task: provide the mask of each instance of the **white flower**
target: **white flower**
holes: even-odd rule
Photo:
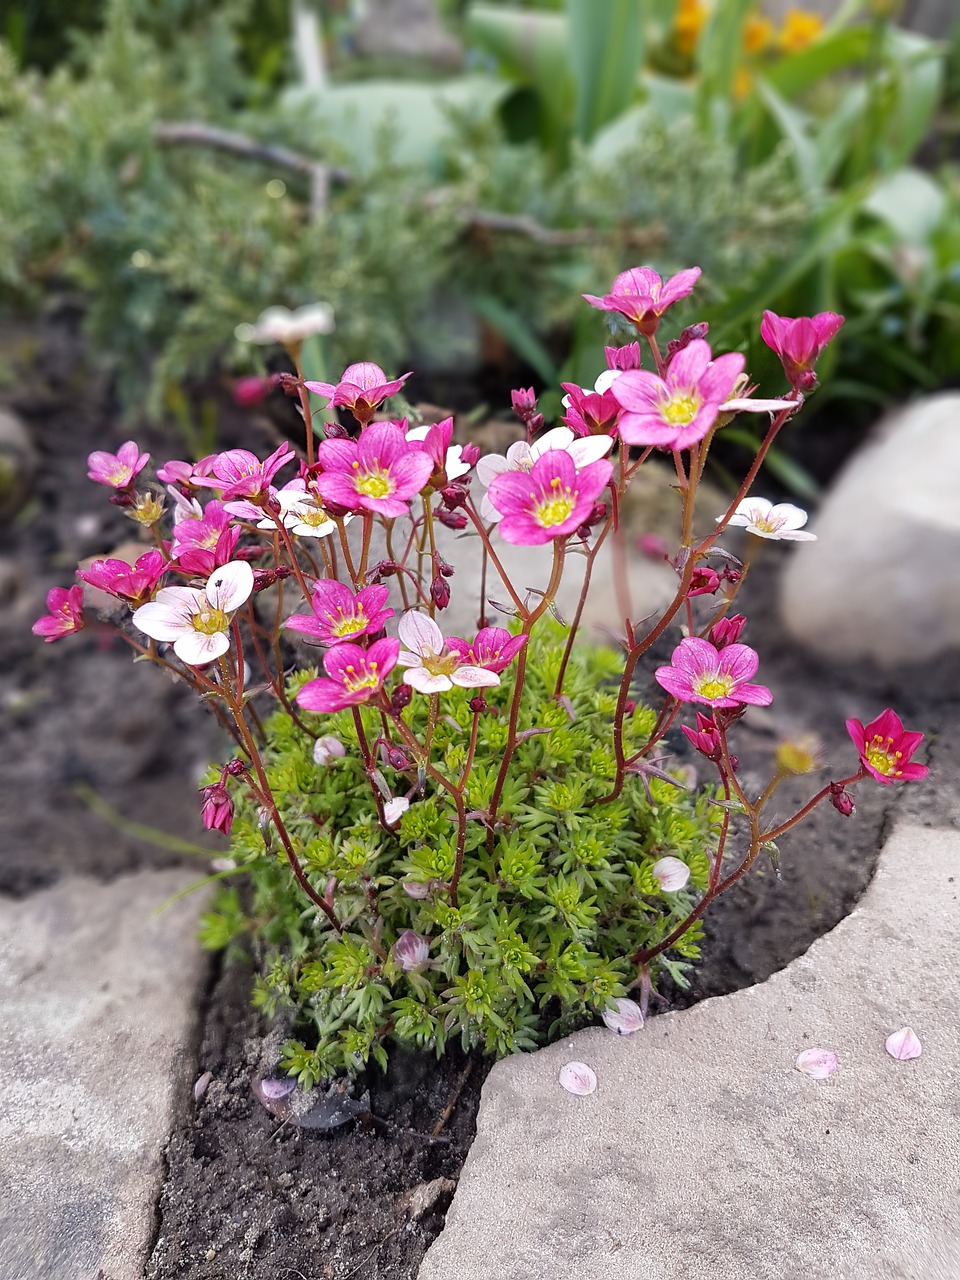
[[[689,866],[681,860],[671,856],[667,856],[656,861],[651,868],[653,875],[663,892],[677,892],[685,886],[690,876]]]
[[[627,998],[614,998],[602,1014],[602,1020],[606,1026],[621,1035],[627,1035],[632,1034],[643,1027],[644,1019],[639,1004]]]
[[[345,757],[346,748],[340,740],[331,735],[325,735],[316,740],[313,750],[313,758],[315,763],[322,767],[328,766],[336,759]]]
[[[906,1027],[890,1035],[885,1042],[885,1047],[888,1054],[899,1061],[907,1061],[920,1057],[922,1050],[921,1043],[912,1028]]]
[[[548,451],[557,450],[569,452],[578,470],[606,456],[614,446],[612,437],[604,435],[577,437],[569,427],[561,426],[550,430],[531,445],[524,441],[516,442],[508,448],[506,455],[490,454],[479,459],[475,471],[480,483],[487,489],[496,476],[511,471],[529,472],[538,458]],[[488,495],[484,495],[480,509],[481,518],[488,523],[501,521],[502,515],[492,504]]]
[[[408,799],[404,797],[396,797],[386,801],[383,807],[384,815],[384,820],[388,826],[393,827],[397,825],[401,819],[403,814],[409,809],[410,803]]]
[[[739,503],[729,522],[729,526],[741,526],[756,536],[772,540],[785,540],[802,541],[817,540],[815,535],[802,529],[808,518],[805,510],[788,503],[773,504],[767,498],[746,498]]]
[[[333,308],[326,302],[319,302],[301,307],[294,311],[282,306],[269,307],[262,312],[254,325],[240,325],[236,335],[243,341],[265,344],[278,343],[285,346],[298,345],[314,334],[328,334],[335,328]]]
[[[305,481],[298,478],[289,482],[276,492],[276,498],[281,508],[278,518],[287,530],[295,535],[322,538],[336,531],[337,526],[324,509],[317,494],[308,490]],[[258,528],[269,530],[276,528],[276,522],[272,517],[256,521]],[[346,525],[354,518],[351,514],[343,518]]]
[[[409,668],[402,677],[404,682],[420,692],[429,694],[447,691],[455,685],[467,688],[500,685],[500,677],[495,673],[476,666],[462,665],[459,655],[448,648],[444,637],[437,623],[422,611],[410,610],[403,615],[398,626],[399,638],[406,648],[399,651],[398,665]]]
[[[593,1069],[586,1064],[574,1061],[564,1065],[559,1072],[559,1082],[565,1090],[579,1096],[585,1096],[593,1093],[597,1087],[597,1078]]]
[[[795,1063],[796,1069],[814,1080],[821,1080],[825,1079],[835,1072],[838,1066],[837,1056],[831,1051],[816,1047],[812,1047],[800,1053]]]
[[[463,445],[451,445],[446,452],[444,468],[447,480],[451,482],[468,473],[471,469],[470,465],[462,461]],[[432,423],[411,428],[406,433],[406,441],[423,441],[432,427]]]
[[[153,601],[139,607],[133,614],[133,622],[145,634],[158,641],[172,643],[177,656],[188,665],[201,666],[227,652],[230,646],[228,633],[232,614],[250,597],[255,579],[251,567],[246,561],[231,561],[212,572],[203,590],[185,587],[162,588]]]
[[[794,400],[753,398],[749,396],[731,398],[720,406],[720,412],[725,413],[750,412],[763,412],[778,413],[785,409],[799,410],[802,402]]]

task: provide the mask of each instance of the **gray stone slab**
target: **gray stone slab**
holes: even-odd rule
[[[194,878],[181,870],[132,874],[108,884],[73,878],[24,900],[0,900],[0,1276],[4,1280],[136,1280],[142,1276],[162,1173],[161,1150],[172,1125],[174,1103],[184,1101],[188,1073],[192,1072],[197,994],[208,966],[194,938],[201,898],[193,895],[157,915],[159,905]]]
[[[622,1040],[603,1028],[586,1031],[538,1053],[508,1059],[495,1068],[484,1087],[477,1134],[444,1230],[424,1260],[417,1280],[664,1280],[681,1275],[702,1280],[822,1280],[957,1280],[960,1274],[960,1023],[955,944],[960,880],[960,832],[905,826],[896,830],[883,851],[875,880],[854,912],[806,953],[762,985],[649,1020],[643,1031]],[[570,1059],[587,1062],[599,1077],[597,1093],[583,1099],[569,1095],[557,1084],[558,1069]],[[794,1070],[797,1053],[817,1045],[839,1055],[839,1071],[816,1083]],[[924,1044],[921,1058],[901,1064],[884,1053],[885,1037],[911,1024]]]

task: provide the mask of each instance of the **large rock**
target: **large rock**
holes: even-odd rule
[[[484,1085],[477,1132],[444,1230],[424,1259],[417,1280],[662,1280],[683,1275],[702,1280],[822,1280],[956,1280],[960,1273],[960,1132],[956,1123],[960,1074],[960,1006],[953,970],[959,832],[901,826],[883,850],[875,880],[853,914],[767,983],[653,1019],[629,1039],[597,1027],[538,1052],[499,1062]],[[589,1063],[600,1081],[594,1095],[574,1098],[559,1086],[558,1070],[571,1059]],[[793,1068],[799,1051],[817,1045],[838,1054],[839,1071],[818,1083]],[[924,1046],[919,1060],[898,1063],[884,1052],[885,1037],[911,1023]]]
[[[196,877],[181,870],[131,875],[107,885],[76,877],[22,901],[0,900],[0,1182],[0,1277],[12,1280],[140,1280],[155,1227],[155,1208],[162,1177],[162,1148],[174,1123],[174,1103],[185,1102],[187,1080],[193,1069],[198,997],[208,966],[194,938],[200,901],[191,896],[158,915],[158,906]]]
[[[878,430],[876,439],[853,458],[832,488],[811,526],[819,541],[799,544],[782,579],[782,615],[788,631],[802,644],[830,658],[848,660],[871,658],[886,666],[925,661],[960,645],[960,592],[957,587],[960,558],[960,393],[947,393],[922,399],[890,419]]]

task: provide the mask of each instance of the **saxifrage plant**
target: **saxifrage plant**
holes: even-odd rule
[[[664,281],[648,267],[621,272],[608,294],[586,300],[629,321],[641,341],[607,351],[608,367],[591,391],[568,383],[565,425],[544,434],[532,391],[512,396],[528,437],[500,457],[452,442],[452,421],[416,426],[376,415],[403,384],[371,363],[352,365],[335,385],[304,380],[298,361],[308,329],[327,320],[322,311],[272,316],[259,335],[281,340],[299,372],[275,377],[300,404],[306,429],[303,455],[284,443],[265,459],[235,448],[193,462],[169,461],[156,472],[171,499],[172,533],[163,532],[165,493],[142,482],[149,459],[133,441],[89,458],[89,474],[156,542],[133,564],[103,558],[77,574],[128,604],[132,613],[119,632],[134,651],[190,682],[232,735],[236,751],[201,790],[204,823],[232,836],[232,862],[220,875],[245,874],[246,890],[226,892],[204,921],[211,947],[245,941],[263,962],[255,998],[269,1012],[285,1012],[302,1035],[284,1049],[283,1064],[305,1084],[385,1058],[392,1043],[442,1050],[450,1037],[499,1055],[531,1047],[586,1013],[637,1025],[663,972],[680,982],[698,951],[701,915],[785,832],[825,799],[849,816],[852,784],[870,775],[884,785],[925,775],[912,758],[921,740],[889,709],[869,724],[847,722],[860,763],[782,821],[766,809],[783,778],[819,767],[808,744],[781,743],[767,786],[755,795],[740,782],[730,737],[749,706],[770,704],[756,651],[743,641],[745,617],[732,613],[744,565],[719,542],[731,524],[766,538],[809,538],[800,509],[747,496],[767,449],[816,384],[815,363],[843,321],[831,312],[796,320],[765,314],[761,336],[780,359],[791,389],[782,397],[761,400],[747,383],[742,353],[713,354],[701,325],[690,326],[662,353],[656,339],[662,316],[696,287],[697,268]],[[672,456],[683,511],[675,598],[658,619],[637,622],[629,597],[622,505],[628,486],[655,449]],[[769,424],[753,463],[728,508],[702,524],[695,499],[713,437],[738,413],[760,414]],[[575,644],[597,555],[611,542],[621,652]],[[682,733],[716,772],[716,783],[693,793],[662,751],[665,733],[683,715]],[[643,657],[670,626],[682,632],[670,660],[653,673],[665,696],[658,709],[636,704],[633,680]],[[50,642],[84,626],[82,587],[51,591],[48,614],[33,629]],[[502,545],[550,548],[551,575],[544,591],[513,581],[501,559]],[[564,571],[586,560],[578,608],[569,627],[548,617]],[[483,565],[478,581],[454,575],[447,530],[479,539]],[[477,604],[477,631],[453,636],[440,625],[456,590]],[[290,636],[303,636],[323,658],[315,667],[290,670]],[[316,403],[351,413],[358,430],[318,417]]]

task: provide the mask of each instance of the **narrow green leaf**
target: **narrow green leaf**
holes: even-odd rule
[[[470,300],[475,311],[508,342],[515,352],[532,367],[547,384],[552,385],[558,381],[558,370],[549,352],[519,314],[491,295],[472,294]]]
[[[645,7],[641,0],[607,0],[600,6],[593,0],[567,0],[570,36],[570,59],[576,84],[575,131],[581,141],[589,141],[603,125],[619,116],[633,99],[643,58]]]

